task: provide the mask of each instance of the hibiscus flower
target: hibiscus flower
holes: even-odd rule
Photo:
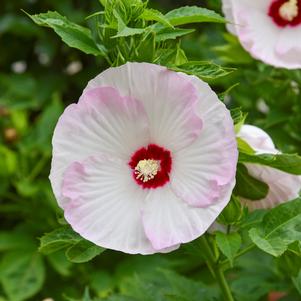
[[[276,67],[281,67],[289,69],[294,69],[301,68],[301,0],[223,0],[223,10],[226,17],[232,24],[228,25],[228,30],[233,34],[237,35],[242,45],[253,57]]]
[[[281,203],[297,198],[301,189],[301,176],[293,175],[271,167],[251,163],[247,163],[246,166],[250,174],[255,178],[264,182],[269,185],[269,190],[267,196],[263,199],[257,201],[253,201],[244,199],[243,200],[250,209],[271,208]],[[250,125],[243,125],[238,134],[238,136],[247,142],[256,152],[258,154],[268,153],[273,154],[278,154],[281,152],[276,149],[272,140],[269,135],[260,128]]]
[[[60,117],[53,136],[53,154],[50,178],[53,190],[59,205],[64,211],[65,218],[76,232],[86,239],[100,246],[129,253],[149,254],[169,251],[202,235],[214,221],[228,202],[234,185],[237,159],[237,148],[232,119],[225,106],[207,84],[195,77],[172,71],[157,65],[145,63],[128,63],[120,67],[108,69],[89,82],[77,104],[71,104]]]

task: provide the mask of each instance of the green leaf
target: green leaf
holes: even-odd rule
[[[17,169],[18,165],[18,161],[17,154],[13,151],[9,149],[9,148],[5,146],[0,144],[0,158],[1,156],[0,165],[0,175],[8,176],[9,175],[14,173]]]
[[[28,149],[35,150],[39,149],[39,150],[43,151],[46,155],[50,156],[51,146],[51,141],[54,129],[59,117],[63,113],[64,107],[61,99],[58,95],[54,95],[52,99],[44,108],[43,112],[39,116],[36,121],[35,125],[36,125],[30,133],[26,138],[25,142]]]
[[[143,28],[131,28],[126,26],[126,25],[116,10],[114,10],[114,16],[116,17],[118,24],[118,30],[116,35],[112,36],[112,38],[126,37],[130,36],[137,35],[141,34],[145,32],[145,29]]]
[[[72,262],[77,263],[81,263],[86,262],[91,260],[96,256],[106,250],[86,240],[81,240],[69,248],[66,252],[66,257]]]
[[[16,252],[6,253],[2,260],[0,264],[0,280],[2,284],[4,290],[10,300],[18,301],[26,299],[36,294],[41,288],[43,284],[45,276],[45,270],[41,255],[37,253],[28,253],[21,251],[14,251]]]
[[[76,233],[68,226],[64,227],[62,227],[44,235],[40,240],[40,244],[39,251],[45,254],[50,254],[57,251],[65,248],[75,244],[81,240],[82,238]]]
[[[137,299],[135,298],[125,296],[117,295],[112,295],[107,299],[105,300],[110,301],[137,301]]]
[[[82,299],[82,301],[92,301],[90,294],[89,288],[87,287],[86,286]]]
[[[166,14],[165,16],[173,26],[175,26],[194,23],[207,22],[225,23],[227,21],[221,16],[213,11],[208,9],[195,6],[186,6],[184,7],[178,8],[171,11]]]
[[[64,109],[64,106],[61,99],[58,95],[54,95],[54,96],[47,106],[44,107],[44,110],[40,116],[37,122],[38,131],[37,136],[36,138],[41,140],[43,135],[45,137],[41,142],[47,142],[47,138],[53,134],[54,128],[58,120]]]
[[[40,33],[40,28],[38,28],[24,16],[20,16],[19,14],[13,13],[14,12],[4,14],[5,10],[4,10],[1,17],[0,22],[0,34],[8,33],[18,35],[18,36],[27,37],[40,36],[41,32]]]
[[[164,28],[156,32],[156,38],[155,38],[157,42],[160,42],[172,39],[175,39],[191,33],[195,31],[195,29],[190,29],[174,28],[176,29],[168,28]]]
[[[69,301],[92,301],[92,298],[91,298],[90,294],[89,287],[85,287],[84,293],[83,294],[81,298],[79,299],[67,296],[68,295],[64,295],[64,300]],[[96,301],[96,299],[93,299],[94,300]],[[97,300],[99,300],[98,298]]]
[[[106,8],[107,2],[107,0],[99,0],[100,4],[105,8]]]
[[[280,273],[282,273],[286,275],[297,276],[301,268],[301,252],[300,245],[301,241],[296,241],[288,246],[286,251],[278,258],[277,259],[277,269],[278,269]]]
[[[74,23],[70,21],[65,17],[54,11],[48,11],[47,13],[43,13],[39,14],[31,15],[25,12],[36,24],[52,28],[61,38],[68,46],[78,49],[87,54],[91,54],[97,56],[103,54],[103,48],[101,51],[96,44],[92,37],[91,31],[87,28]]]
[[[72,264],[66,257],[64,251],[58,251],[47,255],[47,258],[50,264],[56,272],[63,276],[68,276],[71,274],[71,270]]]
[[[140,16],[143,20],[150,21],[156,21],[170,28],[173,28],[172,24],[169,21],[160,11],[153,9],[148,9],[146,8]]]
[[[251,155],[246,153],[240,152],[239,155],[239,162],[244,163],[257,163],[263,165],[269,166],[292,174],[301,175],[301,156],[300,156],[296,154],[267,154]]]
[[[238,132],[239,134],[239,132],[241,128],[245,122],[246,118],[248,114],[246,113],[242,113],[241,119],[236,123],[235,124],[234,128],[235,130],[236,135]]]
[[[230,262],[232,266],[233,265],[233,261],[235,256],[240,248],[241,244],[241,238],[239,234],[235,232],[227,234],[220,232],[216,232],[216,242],[218,247],[221,251],[227,258]]]
[[[240,273],[238,278],[237,276],[231,284],[231,288],[236,297],[235,301],[236,300],[243,301],[257,300],[255,301],[264,300],[269,300],[261,297],[266,296],[271,291],[275,290],[275,284],[273,284],[272,280],[268,278],[262,270],[259,270],[257,273],[246,271],[245,274]],[[274,275],[269,275],[270,277]]]
[[[227,33],[223,35],[225,39],[228,43],[223,45],[216,46],[212,48],[218,55],[221,60],[226,63],[231,65],[246,64],[251,64],[254,60],[248,52],[242,47],[240,42],[238,38],[231,34]]]
[[[236,180],[236,184],[234,190],[235,194],[250,200],[259,200],[265,198],[267,195],[269,190],[269,186],[265,183],[259,180],[258,180],[250,175],[247,169],[244,165],[239,163],[237,166]]]
[[[130,28],[125,26],[125,27],[121,29],[123,30],[117,31],[119,32],[115,35],[111,37],[113,38],[126,37],[135,35],[139,35],[143,33],[145,30],[141,28]]]
[[[33,249],[36,247],[35,243],[32,238],[32,237],[24,233],[20,232],[16,232],[10,231],[11,232],[5,231],[1,231],[0,234],[0,252],[3,251],[22,249],[23,250],[29,249]]]
[[[250,229],[249,234],[251,239],[259,248],[268,253],[274,256],[279,256],[284,253],[287,249],[289,245],[295,241],[301,240],[301,197],[294,200],[280,205],[270,210],[263,218],[262,222],[254,228]]]
[[[139,41],[140,46],[136,48],[136,50],[131,57],[132,62],[133,61],[140,62],[153,62],[153,58],[155,53],[155,35],[152,33],[147,34],[149,35],[144,35],[140,41],[140,43]]]
[[[35,182],[33,185],[33,182],[32,182],[27,179],[22,179],[20,180],[15,182],[14,184],[19,194],[20,195],[26,197],[31,197],[37,193],[39,189],[38,184],[37,186]]]
[[[168,66],[169,69],[176,71],[182,72],[199,77],[199,78],[207,80],[214,79],[228,75],[234,71],[234,69],[230,68],[225,68],[210,62],[202,61],[190,61],[190,62],[177,66]]]
[[[254,228],[253,228],[249,230],[249,235],[251,239],[257,246],[258,247],[267,253],[277,257],[284,253],[287,248],[285,244],[283,243],[281,238],[277,237],[275,237],[268,239],[264,238],[258,229]]]
[[[179,45],[178,45],[175,57],[175,64],[178,65],[184,64],[188,61],[185,53],[183,49],[181,49]]]
[[[167,270],[162,270],[161,272],[164,276],[168,283],[170,287],[169,292],[165,295],[169,296],[168,300],[176,300],[195,301],[200,300],[204,301],[215,300],[216,296],[216,291],[211,288],[203,283],[188,278],[171,271]]]
[[[299,294],[301,297],[301,269],[296,277],[292,277],[292,279],[293,283]]]
[[[206,285],[200,281],[196,281],[180,275],[172,271],[159,269],[157,268],[153,274],[146,273],[136,274],[132,277],[124,284],[121,290],[126,296],[133,297],[134,300],[153,301],[179,300],[184,301],[206,301],[219,300],[217,297],[217,290],[214,288]]]
[[[114,291],[116,278],[113,277],[109,272],[102,270],[97,269],[89,273],[89,281],[91,289],[100,297],[102,298],[106,298],[111,295]]]
[[[255,227],[262,222],[264,215],[265,217],[266,211],[263,209],[257,209],[259,210],[252,211],[247,214],[244,215],[242,220],[240,224],[240,227],[243,229],[249,229]]]
[[[24,134],[26,131],[28,127],[28,114],[26,111],[22,110],[15,110],[11,112],[11,116],[13,125],[17,130],[20,133]]]
[[[238,150],[241,152],[251,155],[254,155],[255,153],[255,152],[252,148],[246,141],[239,137],[236,138],[237,142]]]
[[[233,120],[235,127],[235,132],[237,133],[239,132],[241,127],[244,123],[247,116],[247,114],[242,112],[240,107],[238,107],[230,110],[231,116]]]

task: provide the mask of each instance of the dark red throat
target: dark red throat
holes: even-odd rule
[[[169,174],[171,170],[172,166],[172,160],[170,151],[163,148],[155,144],[150,144],[146,147],[143,147],[137,150],[132,156],[128,164],[133,171],[133,177],[136,182],[144,188],[155,188],[164,186],[169,180]],[[144,182],[141,178],[137,179],[137,175],[135,172],[135,168],[141,160],[146,160],[150,159],[158,161],[160,165],[160,167],[157,173],[154,178]]]

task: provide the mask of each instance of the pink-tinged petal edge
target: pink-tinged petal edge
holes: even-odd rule
[[[159,250],[170,246],[171,245],[185,243],[189,242],[204,234],[211,225],[216,219],[220,213],[229,201],[235,182],[234,178],[231,183],[223,187],[223,191],[218,202],[206,208],[196,208],[190,206],[175,195],[169,186],[166,186],[160,189],[151,190],[146,199],[146,203],[142,211],[143,225],[147,236],[155,249]]]
[[[233,122],[229,111],[216,95],[211,89],[208,84],[193,76],[183,75],[189,78],[199,91],[199,100],[197,104],[197,111],[200,117],[203,121],[203,128],[198,138],[191,145],[180,151],[175,153],[173,157],[173,172],[171,176],[171,186],[176,195],[192,206],[197,207],[206,207],[218,201],[223,190],[235,177],[238,154],[237,146]]]
[[[64,208],[65,217],[68,222],[76,232],[86,239],[102,247],[121,251],[132,254],[151,254],[159,252],[165,253],[177,249],[180,245],[175,245],[165,247],[158,250],[154,249],[146,236],[142,225],[141,214],[141,209],[146,192],[136,185],[132,180],[128,166],[121,160],[102,157],[90,157],[86,160],[82,162],[74,162],[67,170],[64,176],[63,185],[63,194],[69,201]]]
[[[121,97],[116,89],[109,87],[104,87],[86,90],[83,95],[83,101],[77,104],[73,104],[67,107],[57,123],[52,140],[53,152],[50,175],[50,179],[53,190],[59,205],[62,207],[67,201],[61,194],[61,186],[64,172],[71,163],[76,161],[80,161],[90,156],[103,154],[110,155],[127,160],[135,150],[148,142],[149,138],[149,131],[147,121],[147,117],[140,102],[130,97]]]
[[[180,73],[169,70],[165,67],[148,63],[141,63],[129,62],[121,66],[107,69],[89,82],[86,89],[104,86],[108,86],[116,88],[121,95],[128,95],[141,101],[148,117],[151,139],[150,143],[161,145],[172,152],[190,145],[198,136],[202,127],[202,122],[199,116],[195,115],[195,104],[197,103],[198,93],[191,81],[184,77]],[[81,97],[80,102],[84,99]]]

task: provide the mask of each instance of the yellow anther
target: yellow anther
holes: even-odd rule
[[[151,159],[143,159],[145,160],[140,160],[135,168],[135,172],[136,176],[137,179],[141,179],[144,182],[146,182],[154,178],[156,175],[160,167],[160,165],[158,161]]]
[[[297,15],[298,17],[298,0],[289,0],[281,5],[279,11],[280,16],[285,20],[290,21],[292,21]]]

